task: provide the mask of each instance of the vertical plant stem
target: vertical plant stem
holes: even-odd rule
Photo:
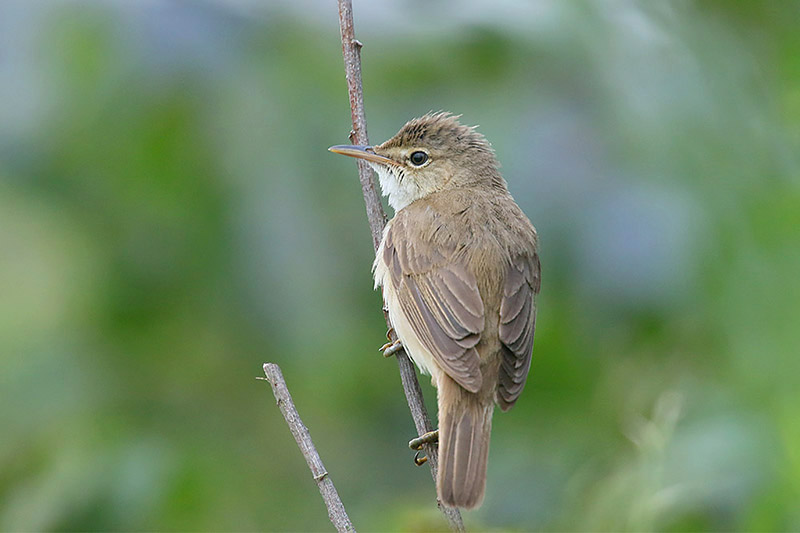
[[[369,145],[364,107],[360,56],[362,45],[355,37],[351,0],[338,0],[342,48],[353,125],[350,137],[351,144]],[[399,350],[395,355],[399,368],[402,384],[410,411],[418,434],[421,435],[433,429],[424,401],[414,367],[404,350]],[[367,215],[374,247],[377,252],[387,219],[376,188],[371,168],[362,160],[358,160],[359,177],[366,206]],[[459,509],[445,507],[437,500],[437,505],[446,518],[451,529],[455,531],[465,531]],[[436,484],[438,465],[438,449],[436,444],[426,444],[423,448],[427,456],[433,479]],[[391,329],[388,313],[384,310],[387,327]],[[397,340],[396,334],[392,331],[391,341]]]

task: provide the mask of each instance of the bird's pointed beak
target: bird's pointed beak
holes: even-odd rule
[[[399,165],[394,161],[386,157],[379,155],[375,153],[372,146],[346,145],[337,145],[329,148],[328,150],[335,153],[361,159],[372,162],[389,165]]]

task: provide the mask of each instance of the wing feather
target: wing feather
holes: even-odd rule
[[[498,384],[498,404],[505,411],[512,407],[521,393],[525,383],[531,362],[536,317],[535,296],[540,290],[540,264],[538,255],[534,253],[531,257],[523,256],[516,257],[509,266],[506,276],[500,310],[500,321],[499,334],[503,347],[503,358],[501,363]]]
[[[477,393],[482,383],[479,354],[475,348],[484,326],[484,308],[474,275],[470,273],[462,263],[453,260],[454,250],[443,250],[430,246],[410,245],[407,239],[395,239],[394,230],[404,227],[392,225],[387,232],[384,240],[383,259],[401,308],[422,346],[430,352],[436,362],[448,375],[468,391]]]

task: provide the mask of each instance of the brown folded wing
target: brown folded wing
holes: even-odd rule
[[[540,265],[538,255],[516,257],[508,267],[501,304],[499,334],[503,347],[503,356],[499,376],[497,400],[501,408],[505,411],[511,408],[521,393],[525,383],[531,362],[536,317],[535,296],[540,290]]]
[[[475,348],[484,326],[484,308],[475,278],[461,262],[453,261],[454,252],[431,246],[410,243],[408,239],[394,239],[393,231],[404,229],[399,225],[389,230],[384,241],[383,260],[388,268],[391,280],[401,308],[421,343],[432,355],[440,367],[454,380],[470,392],[477,392],[481,388],[482,377],[479,365],[479,356]]]

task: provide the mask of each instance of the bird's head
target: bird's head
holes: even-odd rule
[[[333,152],[366,160],[378,174],[382,191],[389,199],[389,204],[397,211],[417,200],[439,191],[481,184],[506,187],[499,173],[497,160],[488,141],[472,127],[464,126],[457,121],[459,117],[445,112],[426,114],[405,124],[397,134],[382,144],[373,146],[339,145],[328,149]]]

